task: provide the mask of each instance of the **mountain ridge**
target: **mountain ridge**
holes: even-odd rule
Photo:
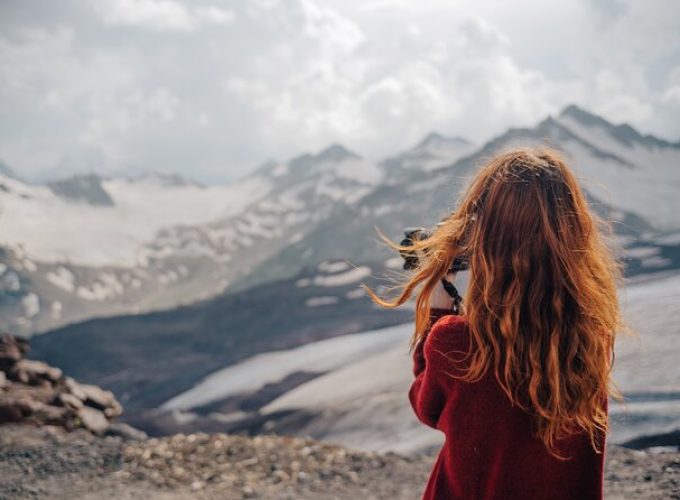
[[[97,316],[166,309],[216,295],[227,289],[234,291],[294,275],[305,263],[347,257],[361,263],[387,253],[376,245],[375,224],[396,236],[405,225],[425,225],[442,217],[477,166],[501,150],[513,147],[547,145],[564,151],[580,177],[594,182],[584,187],[606,213],[619,213],[634,226],[627,237],[647,231],[671,230],[679,208],[671,187],[678,181],[674,166],[680,157],[674,148],[632,149],[617,139],[615,126],[601,118],[592,121],[598,128],[591,130],[569,117],[581,113],[580,108],[567,106],[558,117],[547,116],[533,127],[513,128],[479,145],[431,132],[410,149],[375,163],[336,143],[313,153],[304,153],[284,162],[268,161],[243,178],[220,186],[199,186],[169,177],[166,182],[127,181],[118,179],[98,180],[98,184],[115,205],[106,205],[107,219],[93,207],[77,213],[49,197],[45,188],[0,176],[0,184],[6,216],[0,215],[6,231],[2,239],[0,292],[5,299],[0,307],[0,324],[19,333],[41,332],[71,322]],[[453,141],[454,148],[439,148],[441,141]],[[27,232],[28,216],[35,231]],[[604,184],[609,192],[596,188]]]

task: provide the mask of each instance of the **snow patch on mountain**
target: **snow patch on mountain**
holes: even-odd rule
[[[75,276],[70,270],[63,266],[59,266],[55,271],[49,271],[46,275],[47,280],[56,286],[68,292],[72,292],[76,288],[75,281]]]
[[[194,185],[166,185],[149,182],[136,183],[125,179],[113,179],[102,181],[101,185],[114,201],[112,205],[92,205],[85,203],[75,203],[56,194],[46,186],[28,185],[1,175],[0,181],[6,188],[1,198],[0,225],[4,228],[0,234],[0,245],[24,248],[32,258],[49,263],[67,262],[92,266],[115,266],[132,267],[138,264],[138,252],[162,228],[178,224],[191,225],[203,223],[222,217],[236,215],[248,205],[249,201],[258,199],[271,189],[271,185],[260,178],[248,178],[233,184],[205,188]]]
[[[475,148],[475,144],[461,137],[447,137],[435,132],[429,134],[414,147],[396,156],[383,161],[382,165],[385,170],[390,171],[397,169],[409,170],[410,169],[419,169],[426,172],[432,171],[452,164],[460,158],[473,152]]]
[[[677,228],[680,223],[677,216],[680,206],[675,202],[680,199],[674,195],[680,188],[680,143],[671,143],[649,136],[643,136],[628,125],[614,125],[575,106],[569,106],[561,112],[556,121],[580,139],[580,142],[569,137],[562,146],[569,154],[574,168],[589,191],[602,200],[640,215],[661,228]],[[656,203],[652,200],[667,200],[663,203]],[[593,147],[599,153],[594,156]]]
[[[381,351],[387,347],[403,340],[404,335],[403,326],[399,326],[356,334],[345,335],[308,344],[292,349],[261,354],[211,374],[193,388],[174,397],[161,405],[161,409],[173,409],[186,410],[239,393],[257,389],[268,383],[276,382],[290,373],[297,371],[316,372],[323,372],[337,368]]]
[[[332,296],[321,296],[317,297],[311,297],[305,300],[305,307],[315,307],[333,305],[337,304],[339,301],[338,297]]]
[[[24,313],[27,318],[31,318],[40,312],[40,303],[38,295],[34,293],[30,293],[23,297],[22,302],[24,309]]]
[[[325,261],[320,263],[317,267],[318,271],[329,273],[336,273],[341,272],[347,270],[350,266],[348,262],[344,261]]]
[[[321,286],[332,287],[341,286],[353,283],[367,276],[372,272],[369,266],[359,266],[348,271],[340,273],[328,275],[321,275],[315,276],[312,280],[313,284]]]

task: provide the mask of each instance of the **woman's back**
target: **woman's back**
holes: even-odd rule
[[[549,453],[543,441],[535,436],[532,430],[533,418],[528,412],[513,404],[499,385],[492,372],[488,371],[478,382],[467,382],[448,376],[446,372],[455,373],[453,360],[460,359],[468,351],[470,338],[465,317],[453,315],[443,309],[433,309],[432,318],[433,326],[414,352],[414,381],[408,394],[415,413],[422,422],[443,432],[447,439],[439,454],[424,493],[424,499],[512,499],[519,498],[542,499],[602,499],[604,453],[595,453],[587,434],[579,433],[558,441],[557,446],[560,455],[571,458],[561,460]]]
[[[406,245],[390,245],[398,251],[417,252],[417,263],[398,297],[388,302],[367,289],[373,301],[386,307],[400,307],[417,289],[415,331],[410,344],[416,351],[417,378],[411,389],[411,400],[422,421],[445,432],[447,440],[428,485],[427,498],[598,498],[602,496],[602,468],[605,437],[608,427],[607,396],[619,396],[611,384],[614,338],[622,324],[617,290],[622,268],[600,230],[605,227],[591,210],[573,172],[556,151],[519,148],[496,156],[478,171],[457,207],[428,236]],[[469,281],[462,303],[464,318],[448,315],[432,328],[431,305],[433,293],[448,281],[444,278],[460,269],[455,262],[467,262]]]

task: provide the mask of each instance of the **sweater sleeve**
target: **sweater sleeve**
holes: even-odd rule
[[[442,317],[453,314],[449,309],[431,308],[430,313],[430,326],[415,348],[413,355],[413,371],[415,378],[409,390],[409,399],[412,407],[418,419],[425,424],[436,429],[439,417],[445,402],[445,390],[433,372],[433,366],[427,362],[424,346],[434,330],[442,326],[439,321]]]

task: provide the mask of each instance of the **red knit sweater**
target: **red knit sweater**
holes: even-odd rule
[[[469,343],[469,333],[465,317],[453,315],[448,310],[433,308],[431,312],[430,327],[423,341],[419,342],[414,353],[414,379],[409,392],[410,401],[419,421],[446,434],[445,442],[439,453],[424,492],[423,499],[515,499],[550,500],[571,499],[578,500],[601,499],[603,495],[603,474],[604,456],[594,452],[586,435],[580,434],[558,441],[560,454],[570,456],[571,460],[561,461],[550,455],[542,441],[531,434],[531,415],[511,404],[490,369],[479,382],[469,383],[446,376],[444,371],[456,373],[446,356],[455,357],[466,354]]]

